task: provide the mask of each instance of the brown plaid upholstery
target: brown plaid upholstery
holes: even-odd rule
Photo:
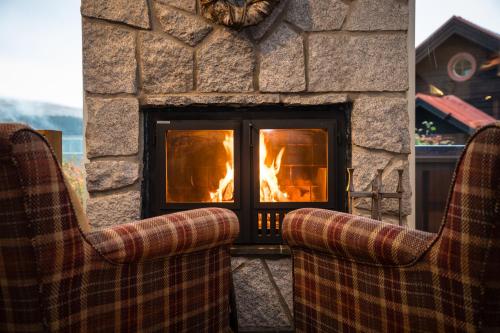
[[[283,236],[292,248],[294,269],[294,306],[296,331],[301,332],[464,332],[485,331],[500,332],[500,122],[479,130],[470,141],[458,164],[442,228],[438,234],[430,234],[342,213],[318,209],[301,209],[287,215],[283,228]]]
[[[0,124],[0,332],[220,332],[229,331],[229,311],[230,269],[229,245],[239,233],[239,224],[233,212],[217,208],[203,209],[154,218],[134,223],[124,224],[99,231],[83,232],[78,222],[60,169],[49,147],[41,136],[21,125]]]

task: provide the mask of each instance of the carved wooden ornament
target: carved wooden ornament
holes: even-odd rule
[[[258,24],[262,21],[269,15],[279,2],[281,0],[244,0],[244,5],[239,5],[237,0],[201,0],[201,12],[204,17],[214,23],[219,24],[238,29]]]

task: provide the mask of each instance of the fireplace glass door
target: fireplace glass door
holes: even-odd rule
[[[288,119],[283,121],[269,120],[254,120],[250,122],[253,151],[251,164],[253,168],[253,204],[251,217],[253,236],[257,243],[276,243],[281,241],[281,230],[284,217],[291,211],[298,208],[307,207],[330,208],[335,206],[334,199],[338,199],[334,194],[336,172],[334,155],[337,150],[335,143],[336,123],[331,119]]]
[[[290,129],[259,129],[259,199],[260,203],[281,202],[328,202],[328,129],[316,128],[292,128]]]
[[[234,202],[234,130],[171,130],[166,132],[166,190],[166,203],[218,203],[225,202],[230,203]]]
[[[162,156],[157,167],[159,173],[154,186],[161,188],[161,208],[177,210],[215,206],[236,209],[239,205],[239,185],[240,123],[232,121],[221,122],[202,120],[171,120],[156,123],[156,140],[160,143],[157,147],[157,154]]]
[[[268,120],[256,120],[251,123],[254,150],[253,154],[254,176],[254,201],[258,207],[273,207],[284,206],[292,208],[302,207],[307,203],[320,207],[333,201],[331,197],[332,176],[335,172],[332,168],[334,161],[333,156],[334,150],[335,122],[329,119],[305,120],[292,119],[279,122]]]

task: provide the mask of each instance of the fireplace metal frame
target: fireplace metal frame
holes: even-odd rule
[[[288,106],[278,105],[243,107],[196,106],[155,108],[143,108],[144,130],[144,162],[142,192],[142,214],[144,218],[195,208],[208,207],[221,207],[233,210],[240,219],[240,235],[237,244],[282,244],[281,234],[275,230],[275,213],[280,213],[280,225],[284,213],[303,207],[313,207],[346,211],[347,207],[346,189],[347,182],[345,170],[350,164],[350,119],[351,103],[329,105],[313,106]],[[328,128],[328,202],[305,202],[259,203],[258,162],[255,169],[253,161],[258,161],[259,136],[254,133],[260,128]],[[186,203],[166,204],[165,177],[165,132],[171,129],[234,129],[235,183],[235,203]],[[255,224],[259,212],[272,214],[272,230],[258,230]]]

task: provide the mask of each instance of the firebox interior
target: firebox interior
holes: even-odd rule
[[[167,203],[196,203],[219,202],[234,202],[234,130],[171,130],[166,133],[166,197]]]
[[[327,188],[328,170],[328,129],[309,129],[264,129],[259,131],[259,156],[260,202],[328,202]]]

